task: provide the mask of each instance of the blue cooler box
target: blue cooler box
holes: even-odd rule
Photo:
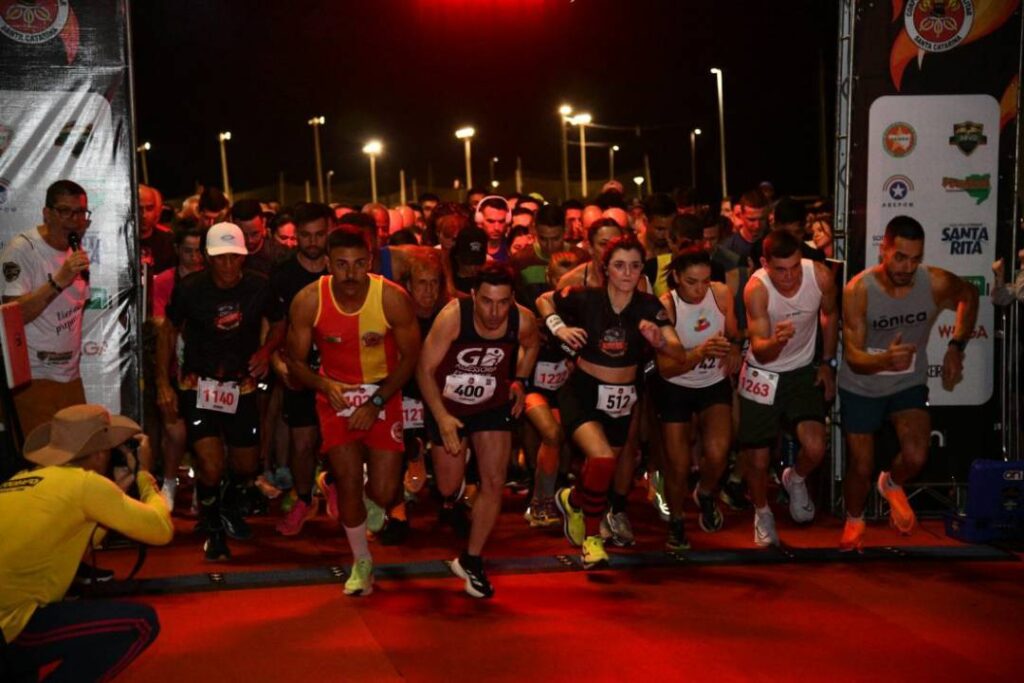
[[[1019,461],[1007,462],[1000,460],[975,460],[972,464],[969,475],[967,505],[964,514],[948,513],[945,520],[947,535],[962,541],[974,543],[1024,539],[1024,462]]]

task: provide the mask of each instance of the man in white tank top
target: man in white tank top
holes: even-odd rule
[[[779,544],[773,515],[767,503],[767,481],[771,449],[777,442],[781,424],[791,425],[801,448],[796,463],[783,472],[782,480],[790,498],[790,514],[797,523],[812,521],[815,511],[804,480],[821,462],[826,448],[825,403],[833,399],[835,392],[835,360],[838,326],[835,286],[831,271],[825,265],[801,258],[799,241],[789,233],[777,230],[765,237],[760,269],[753,274],[744,291],[750,346],[739,378],[740,414],[738,441],[745,462],[749,491],[755,509],[754,532],[755,543],[760,546]],[[823,359],[819,366],[815,361],[815,347],[819,320],[823,331]]]
[[[942,363],[942,386],[949,391],[962,379],[964,350],[975,326],[979,299],[976,288],[950,272],[930,266],[921,267],[925,233],[920,223],[910,216],[896,216],[888,223],[881,248],[882,262],[858,274],[844,287],[844,364],[839,373],[840,403],[849,464],[844,480],[844,498],[847,516],[839,550],[849,551],[862,549],[865,526],[863,514],[874,470],[874,436],[888,418],[894,426],[901,449],[888,472],[882,471],[877,481],[878,492],[889,502],[891,522],[901,533],[909,534],[917,520],[901,485],[919,472],[927,458],[931,424],[928,409],[928,374],[927,343],[935,320],[941,309],[956,310],[955,327]]]

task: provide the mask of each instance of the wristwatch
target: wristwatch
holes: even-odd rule
[[[370,400],[371,404],[378,408],[383,407],[385,401],[380,393],[375,393]]]
[[[830,367],[831,369],[836,370],[839,364],[837,358],[831,358],[827,359],[823,359],[822,362]]]

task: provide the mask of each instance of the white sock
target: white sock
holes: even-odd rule
[[[755,511],[757,515],[770,515],[772,514],[769,506],[765,505],[764,507],[756,508],[755,507]]]
[[[368,545],[366,522],[365,519],[363,523],[355,527],[349,527],[343,525],[347,539],[353,554],[355,560],[364,559],[371,559],[371,554],[369,550]]]
[[[846,516],[848,521],[863,521],[864,515],[864,513],[858,516],[854,516],[849,513],[848,512]]]
[[[791,468],[791,474],[790,481],[795,484],[799,484],[805,482],[805,477],[799,475],[795,467]]]
[[[173,497],[176,492],[177,486],[177,482],[175,478],[166,478],[163,483],[162,490],[167,492]]]

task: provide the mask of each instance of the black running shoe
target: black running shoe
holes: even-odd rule
[[[461,503],[456,503],[450,507],[446,505],[441,508],[439,514],[440,521],[444,524],[450,526],[458,537],[463,538],[468,538],[470,529],[470,520],[468,515],[466,506]]]
[[[203,547],[205,560],[209,562],[227,561],[231,559],[231,554],[227,542],[227,536],[224,528],[218,528],[209,531]]]
[[[671,519],[669,523],[669,531],[666,543],[666,548],[671,552],[688,551],[691,547],[686,535],[684,523],[683,519]]]
[[[222,505],[220,518],[223,525],[223,529],[230,538],[237,540],[250,540],[253,536],[252,529],[242,516],[237,508]]]
[[[95,583],[103,583],[111,581],[114,577],[114,571],[94,566],[81,562],[77,568],[75,576],[73,580],[75,584],[82,585],[91,585]]]
[[[700,514],[698,519],[700,528],[705,532],[709,533],[713,533],[721,530],[724,522],[724,518],[718,507],[717,501],[713,494],[709,494],[701,493],[699,487],[694,489],[693,498],[695,502],[700,509]]]
[[[465,584],[464,589],[466,593],[475,598],[491,598],[494,594],[494,590],[486,576],[481,565],[477,568],[470,568],[469,563],[462,563],[463,557],[458,557],[450,565],[451,570],[456,576],[465,580]]]
[[[735,482],[731,480],[726,480],[722,487],[719,495],[721,500],[732,509],[739,511],[747,510],[751,508],[751,504],[748,500],[743,482]]]
[[[395,546],[404,544],[408,539],[410,529],[408,521],[404,520],[398,520],[389,518],[384,528],[377,535],[378,539],[383,546]]]

